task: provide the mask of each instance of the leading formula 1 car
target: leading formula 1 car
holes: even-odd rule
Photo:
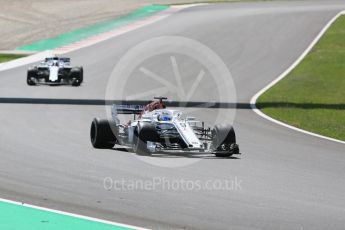
[[[63,57],[59,57],[55,56],[56,57],[48,57],[38,65],[30,67],[27,72],[27,84],[31,86],[39,84],[56,85],[65,85],[80,86],[83,81],[83,67],[73,66],[70,65],[70,58]]]
[[[163,101],[167,99],[163,97],[154,97],[158,100],[152,102],[145,106],[135,105],[113,105],[112,110],[112,120],[95,118],[92,122],[90,132],[91,142],[94,148],[112,148],[116,144],[122,145],[133,148],[136,153],[140,155],[149,155],[155,152],[206,152],[214,154],[218,157],[229,157],[235,154],[240,154],[239,147],[236,143],[236,138],[234,128],[229,124],[223,124],[215,125],[213,129],[204,127],[204,122],[198,121],[192,117],[183,118],[181,112],[177,110],[167,109]],[[134,114],[134,120],[124,124],[121,124],[117,114]]]

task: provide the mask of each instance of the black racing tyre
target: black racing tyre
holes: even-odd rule
[[[94,118],[92,122],[90,132],[90,136],[91,142],[94,148],[98,148],[105,149],[114,147],[114,146],[116,142],[116,136],[115,136],[111,127],[112,123],[105,119]]]
[[[72,86],[80,86],[83,81],[83,69],[82,67],[80,68],[73,68],[71,71]]]
[[[214,129],[212,131],[212,145],[215,150],[215,155],[218,157],[228,157],[232,156],[233,153],[230,151],[231,145],[236,143],[236,137],[234,129],[230,124],[217,124],[219,125],[215,125]],[[222,152],[217,152],[217,151],[221,151]]]
[[[154,125],[146,122],[140,122],[136,128],[134,132],[134,144],[133,148],[135,152],[139,155],[151,155],[150,151],[147,148],[147,143],[148,141],[157,142],[159,141],[159,137],[156,130]]]
[[[32,86],[36,85],[36,83],[31,77],[27,77],[27,85]]]
[[[76,87],[81,85],[81,83],[79,79],[77,78],[73,78],[72,82],[72,86],[75,86]]]
[[[80,67],[80,85],[83,81],[83,67]]]
[[[27,84],[31,86],[37,85],[36,84],[35,78],[36,80],[37,78],[37,71],[34,69],[30,69],[29,71],[28,69],[27,76]]]

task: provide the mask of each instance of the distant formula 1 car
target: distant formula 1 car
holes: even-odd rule
[[[145,106],[135,105],[113,105],[112,110],[112,120],[94,118],[91,125],[90,135],[92,144],[94,148],[112,148],[116,144],[130,147],[137,153],[143,155],[149,155],[155,152],[206,152],[214,154],[218,157],[229,157],[235,154],[240,154],[239,147],[236,143],[236,138],[234,128],[229,124],[221,124],[217,125],[212,129],[204,127],[204,122],[198,121],[192,117],[182,118],[182,113],[177,110],[167,109],[163,102],[166,98],[162,97],[154,97],[159,100],[152,102]],[[121,124],[117,114],[134,114],[134,120],[124,124]]]
[[[83,67],[72,67],[70,64],[70,58],[62,57],[48,57],[43,61],[39,65],[30,67],[27,72],[27,84],[31,86],[39,84],[56,85],[65,85],[80,86],[83,81]]]

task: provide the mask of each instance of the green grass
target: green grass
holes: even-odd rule
[[[28,55],[16,54],[0,54],[0,63],[9,61],[19,58],[27,56]]]
[[[319,42],[298,66],[286,77],[262,95],[258,100],[257,107],[269,116],[299,128],[310,131],[341,140],[345,140],[345,16],[342,16],[333,24]]]

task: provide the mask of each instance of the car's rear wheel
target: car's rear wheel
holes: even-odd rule
[[[229,157],[233,155],[234,154],[233,149],[236,145],[236,137],[234,129],[230,124],[223,124],[221,125],[216,125],[212,131],[212,145],[215,152],[215,156],[220,157]]]
[[[113,148],[116,142],[116,136],[115,136],[111,127],[112,123],[105,119],[94,118],[92,122],[90,132],[90,136],[91,142],[94,148]]]

